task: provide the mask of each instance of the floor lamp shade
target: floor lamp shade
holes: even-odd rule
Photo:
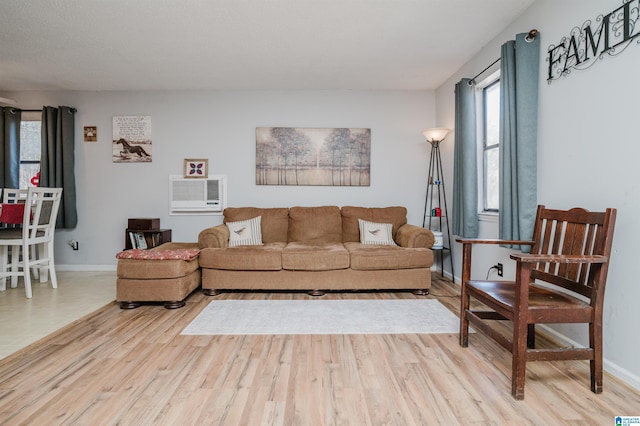
[[[439,142],[443,140],[451,130],[447,128],[431,128],[423,131],[422,133],[428,142]]]

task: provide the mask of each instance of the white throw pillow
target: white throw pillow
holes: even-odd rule
[[[261,226],[261,216],[259,216],[254,218],[242,221],[232,222],[227,222],[226,225],[228,228],[230,233],[229,242],[229,247],[253,245],[262,245]]]
[[[392,236],[392,224],[371,222],[360,219],[358,219],[360,231],[360,242],[365,245],[389,245],[396,246]]]

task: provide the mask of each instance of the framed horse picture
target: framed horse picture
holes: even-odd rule
[[[184,170],[183,174],[185,178],[208,178],[208,159],[184,159]]]
[[[123,163],[138,162],[152,162],[151,116],[113,116],[113,127],[112,152],[113,162]]]

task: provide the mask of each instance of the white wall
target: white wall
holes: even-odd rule
[[[541,32],[541,63],[538,141],[538,202],[556,208],[584,207],[590,210],[602,210],[607,207],[617,207],[618,215],[605,301],[604,324],[605,368],[640,390],[640,365],[637,358],[640,351],[635,304],[640,297],[640,286],[636,283],[637,238],[640,233],[640,194],[639,185],[640,179],[637,106],[638,98],[637,71],[640,67],[640,47],[635,40],[624,52],[614,57],[606,56],[589,69],[573,71],[570,75],[547,84],[547,49],[552,44],[556,45],[571,29],[621,6],[622,0],[538,0],[529,10],[487,46],[437,90],[437,125],[454,128],[454,85],[461,77],[472,77],[500,56],[500,45],[520,33],[536,28]],[[514,276],[513,262],[508,259],[509,250],[495,248],[474,250],[474,269],[479,277],[484,277],[489,267],[498,261],[504,262],[506,276]],[[585,344],[587,340],[587,329],[580,326],[556,327],[565,338]],[[481,237],[498,237],[497,223],[481,222]],[[444,161],[447,173],[452,174],[453,143],[447,145]],[[456,244],[454,252],[456,277],[460,275],[460,245]]]
[[[162,226],[173,230],[173,241],[196,241],[198,232],[205,227],[221,223],[221,216],[168,216],[168,175],[182,173],[183,158],[209,158],[210,174],[226,174],[228,178],[228,206],[235,206],[358,205],[369,206],[402,205],[408,207],[408,222],[421,225],[426,187],[426,174],[428,150],[420,131],[435,126],[435,93],[430,91],[227,91],[182,92],[15,92],[2,95],[15,100],[20,108],[39,108],[43,105],[66,105],[76,107],[76,171],[79,225],[73,230],[56,232],[56,262],[61,269],[115,269],[115,254],[124,247],[124,231],[129,217],[160,217]],[[356,127],[371,128],[371,187],[256,186],[255,181],[255,128],[268,126],[307,127]],[[151,163],[113,163],[111,158],[112,120],[113,115],[148,115],[152,117],[153,159]],[[83,143],[82,128],[89,125],[98,126],[98,142]],[[79,240],[80,250],[75,252],[65,243],[71,239]]]

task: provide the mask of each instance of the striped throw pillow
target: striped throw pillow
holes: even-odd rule
[[[371,222],[359,219],[360,239],[361,244],[368,245],[387,245],[396,246],[392,236],[392,224]]]
[[[229,244],[230,247],[241,246],[262,245],[261,224],[261,216],[259,216],[254,218],[242,221],[232,222],[227,222],[226,225],[228,228],[230,233]]]

